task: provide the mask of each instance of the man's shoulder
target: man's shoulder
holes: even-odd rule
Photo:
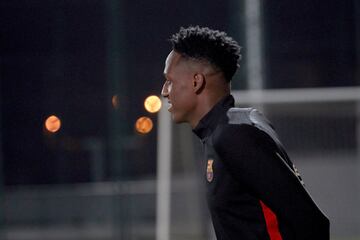
[[[261,112],[254,108],[239,108],[233,107],[228,110],[227,113],[228,120],[228,124],[239,125],[251,125],[258,128],[269,128],[273,129],[273,127],[269,120],[264,116]]]
[[[251,141],[260,137],[262,138],[264,137],[277,138],[276,134],[269,120],[266,119],[257,109],[253,108],[240,108],[232,107],[227,112],[227,121],[219,125],[214,132],[213,137],[213,141],[215,145],[221,144],[240,143],[243,141]]]
[[[216,144],[224,143],[228,144],[232,142],[236,142],[238,143],[249,138],[255,133],[257,129],[255,124],[251,118],[251,112],[255,110],[254,108],[237,108],[233,107],[228,110],[226,114],[227,116],[227,120],[221,124],[218,125],[214,132],[213,137],[213,142]]]
[[[233,107],[229,109],[226,114],[227,114],[228,120],[228,124],[242,125],[243,124],[248,125],[252,125],[250,115],[252,111],[257,110],[253,108],[239,108]]]

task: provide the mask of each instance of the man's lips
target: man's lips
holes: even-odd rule
[[[168,102],[168,109],[166,110],[171,111],[172,107],[172,106],[171,102]]]

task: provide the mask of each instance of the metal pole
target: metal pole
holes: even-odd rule
[[[239,90],[231,92],[235,96],[236,103],[247,104],[255,104],[274,103],[272,104],[281,103],[303,103],[326,102],[337,102],[356,101],[360,100],[360,87],[337,87],[315,88],[304,88],[282,89],[249,90]]]
[[[118,176],[123,173],[122,165],[124,162],[121,158],[123,153],[122,150],[122,146],[124,131],[125,114],[124,114],[126,106],[124,97],[125,98],[127,87],[125,73],[125,62],[122,60],[125,55],[125,49],[124,42],[120,35],[121,27],[120,14],[122,9],[120,5],[120,1],[114,0],[109,1],[105,1],[107,21],[106,33],[107,75],[108,122],[109,149],[108,154],[110,160],[111,170],[111,174]],[[116,99],[116,103],[119,109],[115,109],[111,104],[112,98]]]
[[[2,149],[2,120],[1,122],[2,116],[2,102],[1,95],[2,90],[1,85],[1,81],[0,83],[0,239],[5,239],[6,232],[5,219],[4,199],[5,194],[4,187],[4,174],[3,163],[4,161]],[[1,63],[1,59],[0,57],[0,61]],[[1,76],[0,74],[0,78],[1,80]]]
[[[125,99],[127,88],[125,73],[126,69],[126,63],[122,60],[126,54],[123,38],[120,32],[122,29],[121,13],[124,11],[121,5],[122,1],[114,0],[104,1],[105,5],[106,19],[106,34],[107,76],[108,123],[108,142],[107,157],[109,160],[111,179],[124,179],[125,172],[124,167],[125,162],[123,151],[123,142],[124,142],[126,118],[125,117],[126,103]],[[113,200],[114,217],[113,222],[114,226],[113,239],[129,239],[129,226],[127,213],[125,210],[127,206],[126,199],[127,199],[126,195],[116,195]],[[119,109],[115,109],[111,104],[112,99],[115,99],[116,105]]]
[[[158,134],[157,146],[157,188],[156,211],[156,240],[170,240],[170,214],[171,186],[171,163],[172,141],[172,130],[171,119],[170,115],[166,109],[163,106],[158,115],[158,129],[157,136]]]
[[[264,88],[263,56],[262,35],[261,0],[245,0],[245,14],[246,48],[247,53],[245,61],[247,61],[246,65],[247,81],[247,87],[249,90],[262,89]],[[265,110],[263,104],[258,104],[253,107],[257,107],[260,111],[264,112]],[[258,94],[249,96],[250,98],[254,98],[261,99],[262,97],[261,92]]]
[[[355,62],[356,60],[355,76],[354,76],[357,80],[356,84],[360,85],[360,41],[360,23],[359,25],[360,18],[359,13],[360,15],[360,5],[359,1],[355,0],[354,1],[354,13],[355,19],[354,23],[355,27],[354,32],[355,30],[355,38],[356,46],[355,44],[356,58]],[[356,154],[357,154],[356,158],[357,162],[357,175],[358,173],[357,179],[358,179],[356,192],[357,194],[357,199],[360,199],[360,99],[358,99],[356,106],[357,110],[356,117],[356,133],[357,149]],[[359,214],[359,209],[358,211],[354,214]],[[358,222],[358,225],[360,225],[360,222]],[[359,92],[360,94],[360,90],[359,88]]]
[[[248,89],[260,89],[264,88],[263,65],[263,58],[262,35],[261,5],[260,0],[245,0],[245,19],[246,41],[246,49],[247,55],[246,59],[247,63],[247,81]]]

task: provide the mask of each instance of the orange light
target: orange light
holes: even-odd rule
[[[45,122],[45,127],[49,132],[53,133],[57,132],[60,128],[61,127],[61,123],[60,119],[56,116],[54,115],[52,115],[48,117]]]
[[[141,117],[137,119],[135,126],[136,130],[140,133],[144,134],[148,133],[152,130],[153,126],[153,123],[151,119],[147,117]]]
[[[150,96],[145,99],[144,106],[147,111],[151,113],[154,113],[159,111],[162,105],[161,101],[159,97],[155,95],[151,95],[153,96]]]
[[[112,98],[112,106],[115,108],[113,109],[118,109],[119,105],[119,99],[118,95],[113,95]]]

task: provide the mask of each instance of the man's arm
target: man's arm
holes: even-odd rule
[[[256,197],[267,205],[278,217],[280,229],[282,222],[291,227],[297,239],[305,240],[310,239],[324,240],[329,238],[329,222],[314,202],[303,186],[298,178],[292,170],[279,155],[279,150],[276,144],[270,136],[261,130],[251,125],[245,124],[240,125],[236,124],[222,125],[215,131],[214,138],[214,147],[225,165],[234,177],[247,187],[252,193]]]

